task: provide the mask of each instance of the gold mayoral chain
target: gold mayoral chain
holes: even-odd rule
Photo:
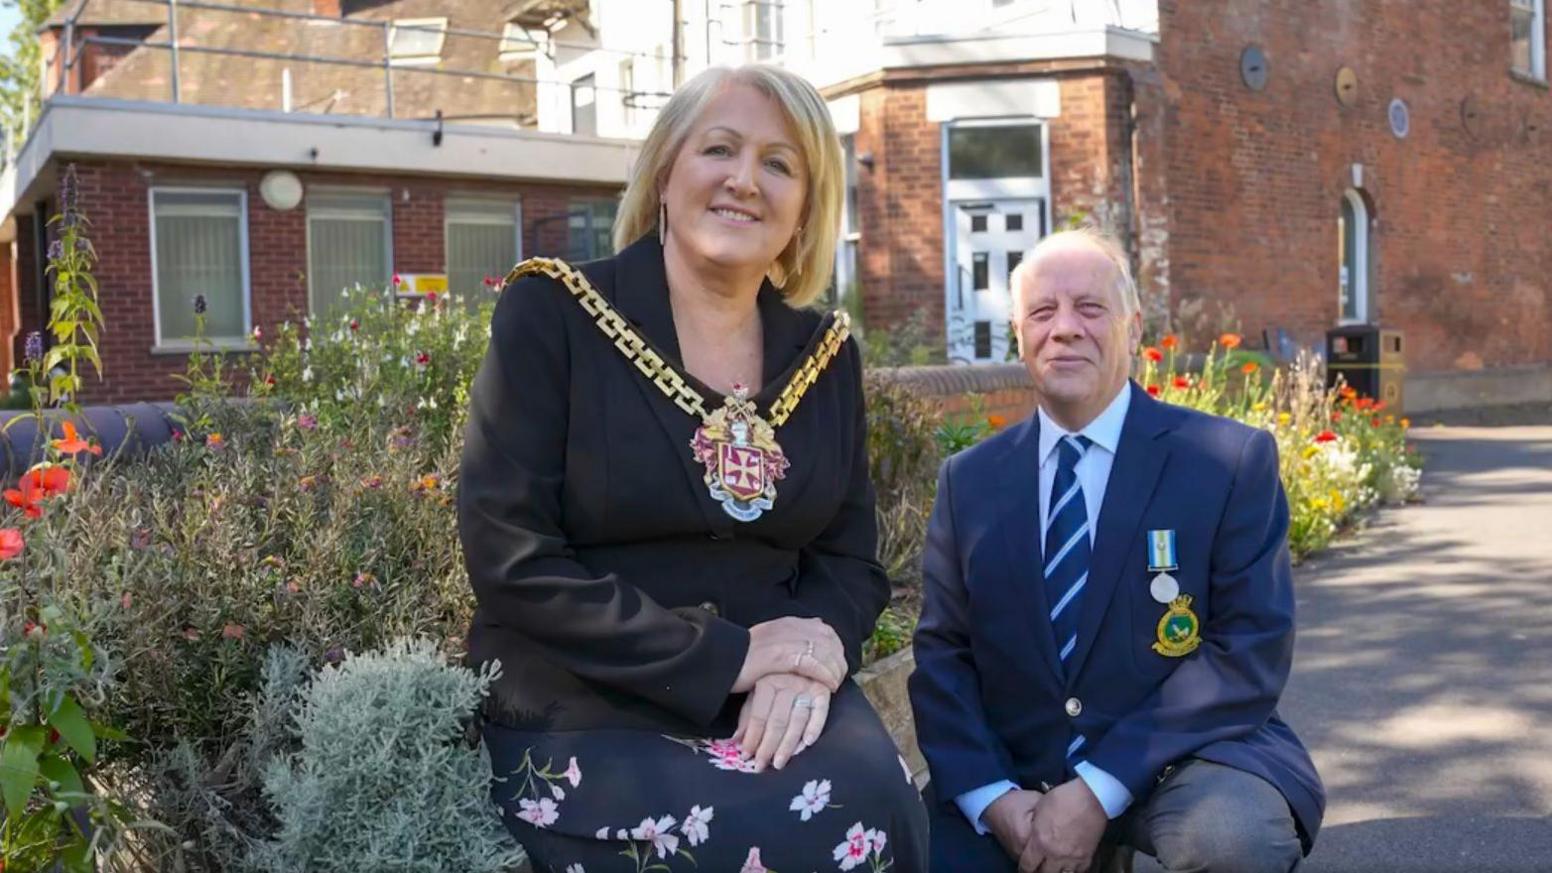
[[[789,462],[775,438],[775,429],[785,423],[849,336],[850,317],[843,311],[835,311],[817,347],[800,366],[772,404],[768,420],[761,417],[745,386],[736,385],[721,407],[709,412],[704,397],[610,305],[579,270],[559,259],[531,258],[516,265],[503,281],[503,289],[526,275],[544,275],[560,281],[622,356],[683,411],[702,420],[689,445],[695,460],[706,468],[703,480],[711,495],[734,520],[752,522],[775,504],[776,482],[785,477]]]

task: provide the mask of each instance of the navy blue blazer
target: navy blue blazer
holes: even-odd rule
[[[1003,778],[1031,788],[1070,780],[1076,760],[1085,759],[1120,780],[1141,803],[1168,767],[1194,756],[1260,775],[1279,789],[1295,814],[1307,853],[1324,811],[1324,790],[1306,750],[1275,709],[1290,670],[1294,643],[1294,594],[1287,540],[1289,517],[1273,436],[1240,423],[1157,402],[1133,383],[1131,403],[1106,489],[1074,652],[1063,672],[1048,617],[1040,540],[1038,415],[952,458],[942,465],[924,558],[924,607],[914,641],[917,668],[909,683],[918,734],[939,803]],[[1179,570],[1172,572],[1200,620],[1202,645],[1184,658],[1156,653],[1157,626],[1166,609],[1149,593],[1147,531],[1175,530]],[[1086,737],[1082,752],[1069,762],[1065,750],[1078,733]]]

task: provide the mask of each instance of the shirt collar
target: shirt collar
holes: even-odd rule
[[[1131,399],[1130,382],[1124,384],[1118,394],[1101,413],[1077,433],[1089,438],[1093,443],[1109,451],[1112,455],[1116,453]],[[1037,408],[1039,424],[1039,456],[1041,467],[1045,464],[1061,438],[1071,433],[1052,420],[1042,408]]]

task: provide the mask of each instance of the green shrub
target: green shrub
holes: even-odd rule
[[[298,750],[272,760],[265,771],[264,790],[279,824],[274,839],[253,847],[253,869],[278,873],[354,873],[361,870],[427,873],[498,873],[520,864],[523,856],[506,831],[489,796],[491,769],[484,747],[472,748],[464,741],[465,727],[496,674],[488,668],[478,674],[446,663],[431,640],[399,640],[374,653],[348,657],[340,665],[325,667],[299,695],[293,721]]]

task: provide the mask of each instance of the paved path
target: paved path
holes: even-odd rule
[[[1295,669],[1281,709],[1312,750],[1330,794],[1326,825],[1306,871],[1552,871],[1552,425],[1506,427],[1422,427],[1412,434],[1427,460],[1422,504],[1381,512],[1366,531],[1298,569],[1300,626]]]

